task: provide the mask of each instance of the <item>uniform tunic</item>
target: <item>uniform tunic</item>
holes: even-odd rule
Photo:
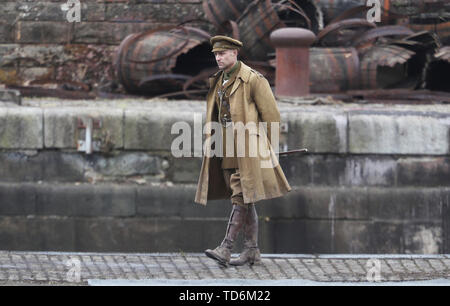
[[[222,147],[223,151],[222,166],[223,169],[229,169],[238,168],[238,162],[236,156],[236,148],[233,140],[232,144],[233,152],[233,157],[226,156],[226,145],[227,141],[226,134],[227,129],[229,130],[228,133],[234,133],[233,128],[231,122],[231,117],[229,99],[232,87],[236,79],[237,74],[240,68],[240,61],[237,62],[227,74],[224,70],[222,73],[216,87],[216,102],[219,109],[219,122],[221,123],[227,120],[229,123],[227,127],[222,126],[222,137],[223,143]],[[223,92],[222,98],[222,102],[219,96],[219,91]]]

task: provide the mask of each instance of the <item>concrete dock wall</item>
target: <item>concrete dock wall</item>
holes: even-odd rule
[[[193,202],[201,161],[200,157],[174,157],[171,153],[171,143],[179,134],[171,134],[172,124],[183,120],[193,127],[197,118],[204,118],[205,104],[199,101],[161,101],[149,100],[92,102],[24,99],[22,107],[12,103],[0,103],[0,250],[23,250],[169,252],[174,251],[199,252],[217,245],[223,237],[230,208],[229,200],[213,201],[204,207]],[[443,105],[412,106],[348,105],[297,105],[279,102],[283,123],[280,143],[281,151],[307,147],[311,154],[279,158],[281,165],[294,190],[283,198],[260,202],[257,207],[260,219],[260,247],[264,253],[421,253],[432,254],[449,252],[450,186],[450,107]],[[94,130],[94,138],[101,143],[100,151],[89,154],[77,151],[77,142],[86,136],[80,124],[88,116],[101,123]]]

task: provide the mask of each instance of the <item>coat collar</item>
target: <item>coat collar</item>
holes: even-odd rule
[[[243,82],[247,83],[249,79],[251,71],[251,68],[241,61],[241,66],[239,71],[236,77],[236,81],[237,80],[240,78]],[[217,82],[218,78],[219,78],[222,71],[220,69],[209,78],[211,88],[213,84]]]

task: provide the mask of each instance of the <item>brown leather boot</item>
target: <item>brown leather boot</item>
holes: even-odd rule
[[[244,227],[244,248],[240,255],[238,259],[234,259],[230,261],[229,265],[239,266],[243,265],[247,263],[250,265],[257,264],[261,264],[261,257],[259,249],[257,245],[258,233],[258,218],[255,207],[254,203],[249,204],[248,212],[246,220]]]
[[[243,206],[237,205],[233,205],[232,211],[228,223],[225,237],[220,246],[216,247],[214,250],[208,249],[204,252],[207,256],[215,260],[220,264],[226,267],[230,261],[232,248],[235,240],[239,232],[242,228],[245,222],[247,216],[248,208]]]

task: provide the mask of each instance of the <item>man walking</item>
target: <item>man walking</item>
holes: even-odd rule
[[[210,89],[207,95],[207,107],[206,124],[218,122],[222,125],[217,131],[206,133],[206,142],[210,141],[215,133],[220,133],[222,146],[226,154],[211,157],[209,146],[205,146],[206,150],[203,160],[195,198],[195,202],[205,205],[208,200],[231,198],[232,208],[224,239],[218,247],[206,250],[205,254],[222,265],[242,265],[247,263],[251,265],[260,262],[260,253],[257,242],[258,236],[258,218],[254,203],[261,200],[280,197],[291,190],[272,147],[271,140],[274,135],[278,146],[280,114],[268,81],[259,73],[237,59],[238,51],[243,45],[240,41],[224,36],[215,36],[210,40],[219,70],[209,79]],[[244,233],[244,248],[238,259],[230,260],[232,249],[236,238],[242,229]],[[241,132],[235,127],[244,127],[244,139],[234,136]],[[255,156],[249,152],[259,151]],[[221,143],[213,143],[217,147]]]

